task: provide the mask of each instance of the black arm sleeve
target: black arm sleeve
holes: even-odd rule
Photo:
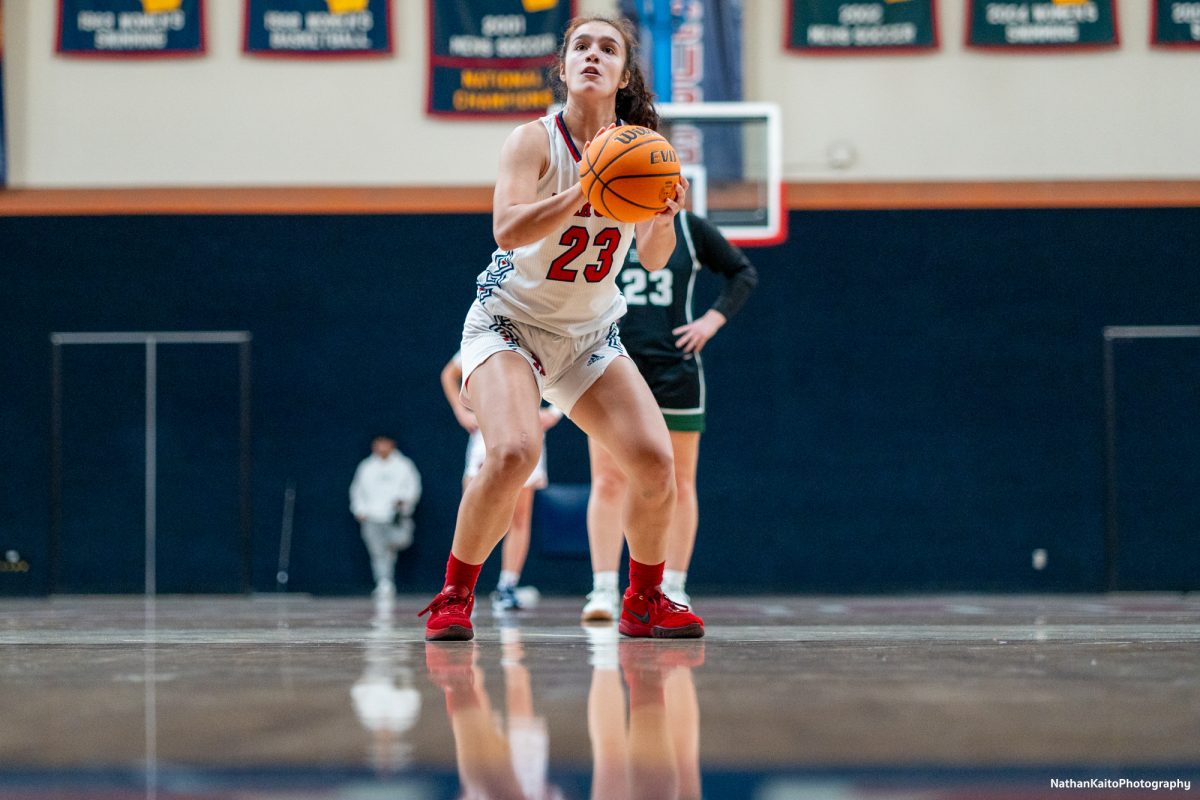
[[[742,250],[728,242],[716,227],[706,220],[689,213],[686,218],[698,259],[703,266],[721,275],[725,280],[725,285],[712,307],[728,319],[733,317],[742,307],[759,282],[756,270]]]

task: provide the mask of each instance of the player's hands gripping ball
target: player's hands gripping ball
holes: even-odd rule
[[[588,202],[602,215],[620,222],[643,222],[668,209],[669,203],[676,200],[680,186],[687,187],[680,174],[678,155],[668,141],[657,132],[641,126],[625,125],[605,128],[587,145],[579,166],[581,187]]]

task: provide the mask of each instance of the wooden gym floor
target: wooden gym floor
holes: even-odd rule
[[[1169,797],[1186,791],[1153,786],[1153,781],[1183,781],[1200,792],[1200,597],[1188,595],[694,598],[707,624],[707,638],[691,642],[622,641],[611,626],[582,627],[577,620],[583,598],[544,598],[537,609],[497,618],[484,601],[476,611],[476,641],[426,646],[416,612],[428,598],[401,595],[389,610],[363,598],[320,599],[283,596],[127,598],[68,596],[0,601],[0,798],[154,798],[254,800],[258,798],[668,798],[900,798]],[[1086,788],[1056,789],[1051,781],[1077,781]]]

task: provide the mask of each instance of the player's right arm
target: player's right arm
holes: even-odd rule
[[[511,250],[540,240],[562,228],[584,204],[583,195],[577,184],[567,191],[542,200],[537,200],[537,183],[549,166],[549,144],[543,123],[536,121],[519,126],[511,133],[503,146],[493,203],[493,235],[501,250]]]

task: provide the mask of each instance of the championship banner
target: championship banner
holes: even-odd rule
[[[392,52],[391,0],[246,0],[246,13],[244,51],[251,55],[294,57],[341,57],[387,55]]]
[[[1152,0],[1152,22],[1151,43],[1156,46],[1173,47],[1200,47],[1200,3],[1195,0]]]
[[[972,47],[1023,50],[1035,49],[1058,50],[1117,46],[1119,39],[1115,7],[1112,0],[1047,0],[1043,2],[995,2],[991,0],[967,0],[968,35],[966,44]]]
[[[936,49],[939,42],[933,0],[872,0],[848,2],[841,0],[788,0],[785,30],[785,47],[791,51],[809,54],[820,53],[860,54],[870,52],[909,52]]]
[[[532,117],[542,115],[554,101],[548,68],[555,63],[561,37],[574,11],[574,0],[428,0],[429,49],[428,113],[481,119],[510,116]]]
[[[192,56],[201,55],[205,51],[203,12],[203,0],[59,0],[59,16],[57,52],[66,55],[117,57]]]

